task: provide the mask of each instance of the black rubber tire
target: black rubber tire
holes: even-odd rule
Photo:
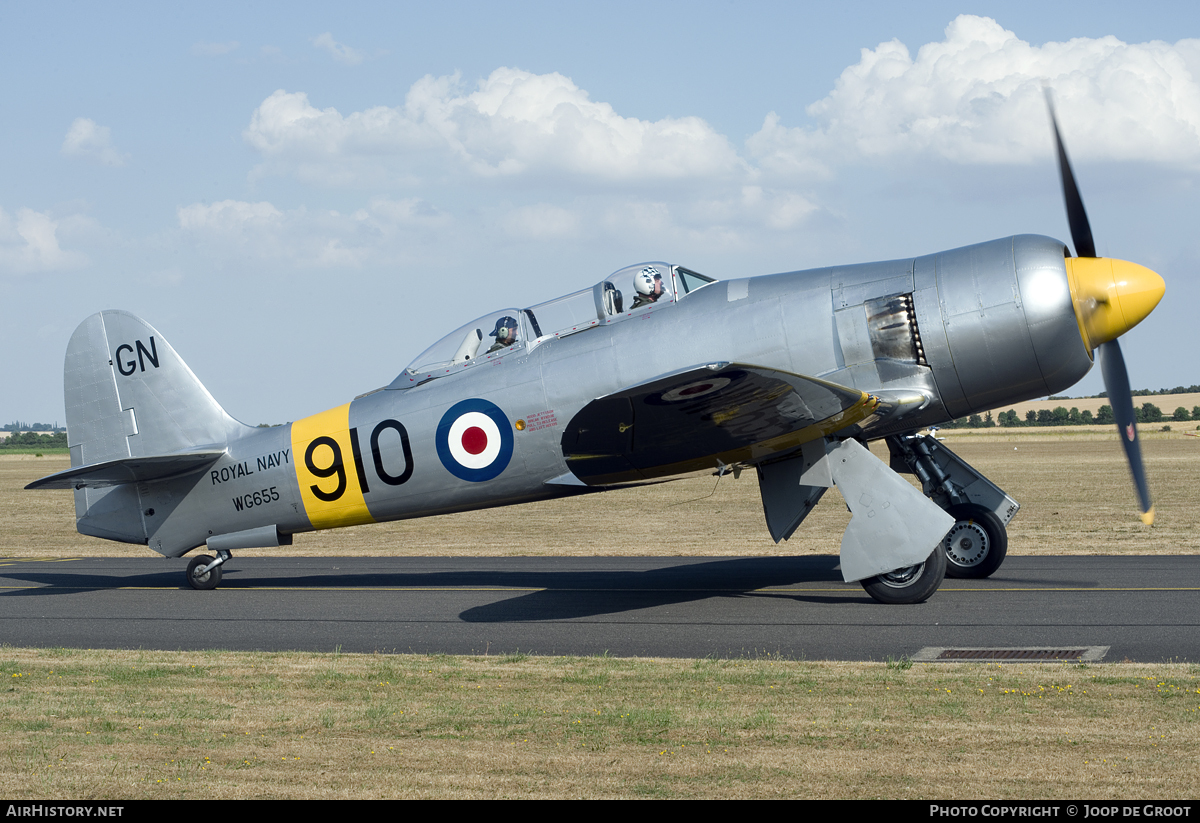
[[[193,558],[188,565],[186,575],[189,585],[196,590],[213,590],[218,586],[221,580],[221,566],[217,566],[208,572],[201,575],[198,570],[215,560],[209,555],[200,555]]]
[[[921,603],[930,597],[937,590],[945,576],[947,563],[944,548],[940,543],[923,563],[860,581],[863,587],[870,596],[880,603],[899,605]]]
[[[948,561],[946,576],[959,579],[980,579],[987,578],[1000,568],[1007,554],[1007,530],[995,513],[975,504],[962,504],[946,510],[957,521],[941,544]]]

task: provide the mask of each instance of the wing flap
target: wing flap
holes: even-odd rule
[[[562,446],[568,469],[588,486],[651,479],[735,463],[755,461],[796,448],[868,417],[879,404],[878,399],[854,389],[813,378],[758,366],[732,363],[718,363],[690,368],[599,398],[581,409],[563,431]]]

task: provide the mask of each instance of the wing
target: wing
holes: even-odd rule
[[[571,472],[587,485],[601,485],[650,479],[744,462],[754,462],[795,448],[866,419],[880,409],[881,398],[851,388],[779,370],[737,363],[719,363],[689,368],[594,400],[583,408],[566,426],[562,439],[564,457]]]

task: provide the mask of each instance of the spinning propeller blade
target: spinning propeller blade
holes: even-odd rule
[[[1114,340],[1103,344],[1098,349],[1103,378],[1112,407],[1120,437],[1133,478],[1138,496],[1143,522],[1151,524],[1154,518],[1154,511],[1147,483],[1136,430],[1135,415],[1126,368],[1118,341]]]
[[[1162,278],[1150,269],[1129,262],[1097,257],[1091,229],[1058,126],[1050,94],[1047,89],[1046,98],[1055,137],[1060,174],[1070,231],[1078,257],[1067,261],[1068,277],[1082,336],[1089,349],[1098,353],[1104,382],[1137,492],[1143,523],[1153,523],[1154,514],[1136,430],[1136,420],[1127,371],[1117,338],[1144,318],[1157,304],[1166,290]]]
[[[1078,257],[1096,258],[1094,241],[1084,205],[1075,180],[1057,122],[1050,93],[1046,89],[1046,98],[1056,142],[1057,156],[1067,215],[1073,243]]]

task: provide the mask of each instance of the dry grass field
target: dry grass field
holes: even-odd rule
[[[243,798],[692,798],[1179,799],[1200,794],[1200,667],[1123,664],[1102,665],[862,664],[784,661],[771,659],[723,660],[416,656],[0,650],[4,711],[0,713],[0,794],[8,798],[238,799]]]
[[[734,478],[695,477],[668,483],[498,509],[297,535],[293,546],[277,550],[243,551],[238,554],[445,556],[482,555],[759,555],[836,554],[849,515],[836,491],[831,490],[789,542],[774,545],[764,523],[755,475],[751,471]],[[1157,517],[1152,529],[1139,523],[1131,480],[1115,432],[1107,426],[1039,429],[996,429],[945,432],[945,443],[1016,498],[1023,507],[1010,525],[1010,554],[1194,553],[1200,550],[1200,439],[1173,432],[1144,431],[1141,435]],[[152,556],[148,549],[89,538],[75,533],[72,496],[66,491],[23,491],[23,486],[38,477],[70,467],[66,456],[0,455],[0,556]],[[875,443],[875,453],[886,459],[886,449]]]

